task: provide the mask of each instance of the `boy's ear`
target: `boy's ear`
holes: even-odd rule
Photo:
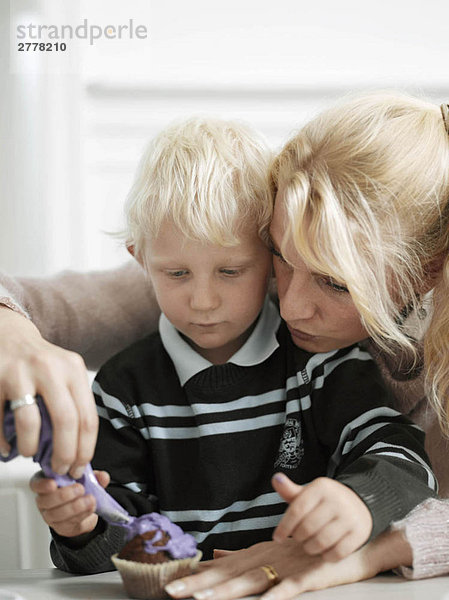
[[[141,253],[137,254],[136,254],[134,245],[130,244],[132,245],[128,245],[127,248],[128,252],[132,255],[143,268],[144,266],[143,261],[141,255]]]

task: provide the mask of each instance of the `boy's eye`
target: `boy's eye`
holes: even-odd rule
[[[222,268],[221,270],[220,268],[220,273],[221,273],[228,276],[235,276],[239,275],[241,271],[237,269],[226,268]]]
[[[181,270],[168,271],[166,272],[169,277],[174,278],[180,278],[186,275],[188,272],[187,270],[183,270],[179,269]]]

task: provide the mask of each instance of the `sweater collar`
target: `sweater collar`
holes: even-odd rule
[[[279,346],[276,335],[281,320],[278,310],[267,296],[255,327],[247,341],[227,362],[244,367],[248,367],[260,364],[268,358]],[[159,330],[162,342],[173,363],[182,387],[191,378],[201,371],[215,365],[196,352],[182,337],[166,316],[162,313],[159,320]]]

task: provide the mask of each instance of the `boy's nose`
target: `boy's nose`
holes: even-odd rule
[[[213,310],[217,308],[219,304],[219,297],[212,285],[205,283],[199,283],[194,286],[191,294],[190,305],[193,310],[205,312]]]

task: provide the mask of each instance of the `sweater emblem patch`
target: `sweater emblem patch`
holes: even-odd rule
[[[299,419],[292,417],[288,417],[285,424],[280,444],[277,458],[274,465],[275,469],[281,468],[286,469],[293,469],[298,467],[301,461],[304,451],[302,435],[301,423]]]

